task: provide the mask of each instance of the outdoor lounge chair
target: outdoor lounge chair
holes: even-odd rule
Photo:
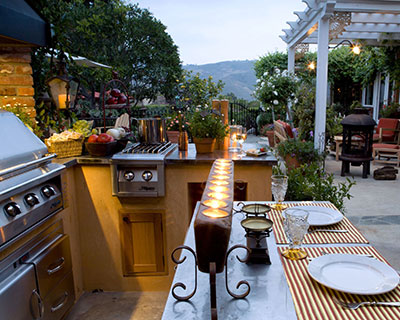
[[[375,134],[373,136],[373,140],[374,142],[383,143],[396,143],[397,139],[399,122],[399,119],[384,118],[380,118],[382,119],[379,119]]]
[[[285,127],[282,122],[278,120],[279,121],[274,121],[274,139],[275,147],[278,143],[288,140],[289,136],[288,135]]]
[[[400,166],[400,136],[398,130],[397,131],[397,139],[396,144],[380,143],[374,143],[373,146],[373,163],[393,164],[397,166]]]

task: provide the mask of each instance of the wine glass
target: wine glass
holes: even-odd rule
[[[271,178],[271,190],[274,197],[274,199],[277,203],[271,207],[277,210],[282,210],[286,208],[287,208],[287,206],[282,204],[284,200],[288,185],[288,177],[284,175],[272,175]]]
[[[291,260],[300,260],[306,257],[307,253],[301,247],[302,242],[305,235],[308,229],[309,225],[308,220],[309,212],[305,210],[298,208],[289,208],[284,211],[284,229],[287,236],[289,240],[289,248],[282,252],[283,256]]]
[[[241,127],[240,130],[241,131],[237,134],[236,139],[238,141],[240,150],[242,153],[243,144],[247,137],[247,136],[246,128],[245,127]]]

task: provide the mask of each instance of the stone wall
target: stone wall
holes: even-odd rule
[[[9,104],[12,106],[22,106],[26,108],[26,112],[30,114],[31,117],[35,117],[36,114],[34,106],[35,106],[33,82],[32,73],[32,69],[30,64],[31,60],[31,48],[27,47],[19,47],[17,46],[13,47],[9,46],[7,47],[0,47],[0,106],[4,106]]]

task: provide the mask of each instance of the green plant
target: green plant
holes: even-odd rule
[[[170,114],[166,117],[167,121],[166,122],[167,127],[167,131],[188,131],[189,129],[189,125],[190,125],[187,118],[187,115],[183,112],[179,110]]]
[[[380,117],[385,118],[400,118],[400,105],[396,103],[393,103],[387,106],[385,104],[380,111]]]
[[[263,136],[267,136],[267,132],[269,131],[273,131],[274,129],[274,124],[267,124],[263,126],[262,126],[260,130],[260,135]]]
[[[228,133],[229,126],[223,124],[221,120],[220,116],[218,112],[208,107],[203,108],[196,108],[196,110],[193,114],[190,120],[190,131],[193,137],[198,138],[214,138],[221,139],[225,137]]]
[[[354,180],[346,179],[346,182],[341,182],[337,184],[334,184],[334,175],[325,172],[317,162],[314,162],[310,164],[304,164],[299,167],[286,172],[288,179],[288,187],[285,199],[287,201],[306,201],[310,200],[319,201],[329,201],[335,205],[339,210],[343,212],[345,211],[344,200],[351,198],[350,190],[352,186],[356,184]],[[283,174],[283,170],[274,166],[273,170],[274,174]]]
[[[314,143],[310,141],[304,141],[296,139],[289,139],[281,142],[277,146],[277,152],[280,157],[284,159],[288,155],[298,160],[300,164],[303,164],[311,162],[320,162],[323,158],[314,147]]]
[[[263,112],[258,115],[256,119],[256,123],[259,130],[260,132],[261,130],[261,128],[268,124],[272,124],[273,123],[272,114],[271,112]]]
[[[264,104],[268,110],[269,107],[272,111],[272,114],[276,113],[281,114],[281,113],[285,114],[286,110],[286,106],[288,102],[294,99],[298,84],[297,78],[286,70],[282,70],[276,67],[272,72],[266,71],[262,76],[257,79],[256,87],[253,95]]]

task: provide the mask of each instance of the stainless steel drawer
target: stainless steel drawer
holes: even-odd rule
[[[25,320],[36,319],[40,317],[40,306],[39,304],[40,298],[37,293],[34,269],[33,265],[24,265],[21,266],[7,278],[0,282],[0,319]]]
[[[72,271],[66,275],[66,276],[47,296],[44,300],[44,315],[42,320],[48,320],[61,319],[74,303],[75,298],[74,291],[74,287]]]
[[[64,235],[48,247],[37,257],[32,261],[36,266],[39,289],[39,293],[44,300],[50,291],[72,270],[71,258],[69,242],[69,236]]]

